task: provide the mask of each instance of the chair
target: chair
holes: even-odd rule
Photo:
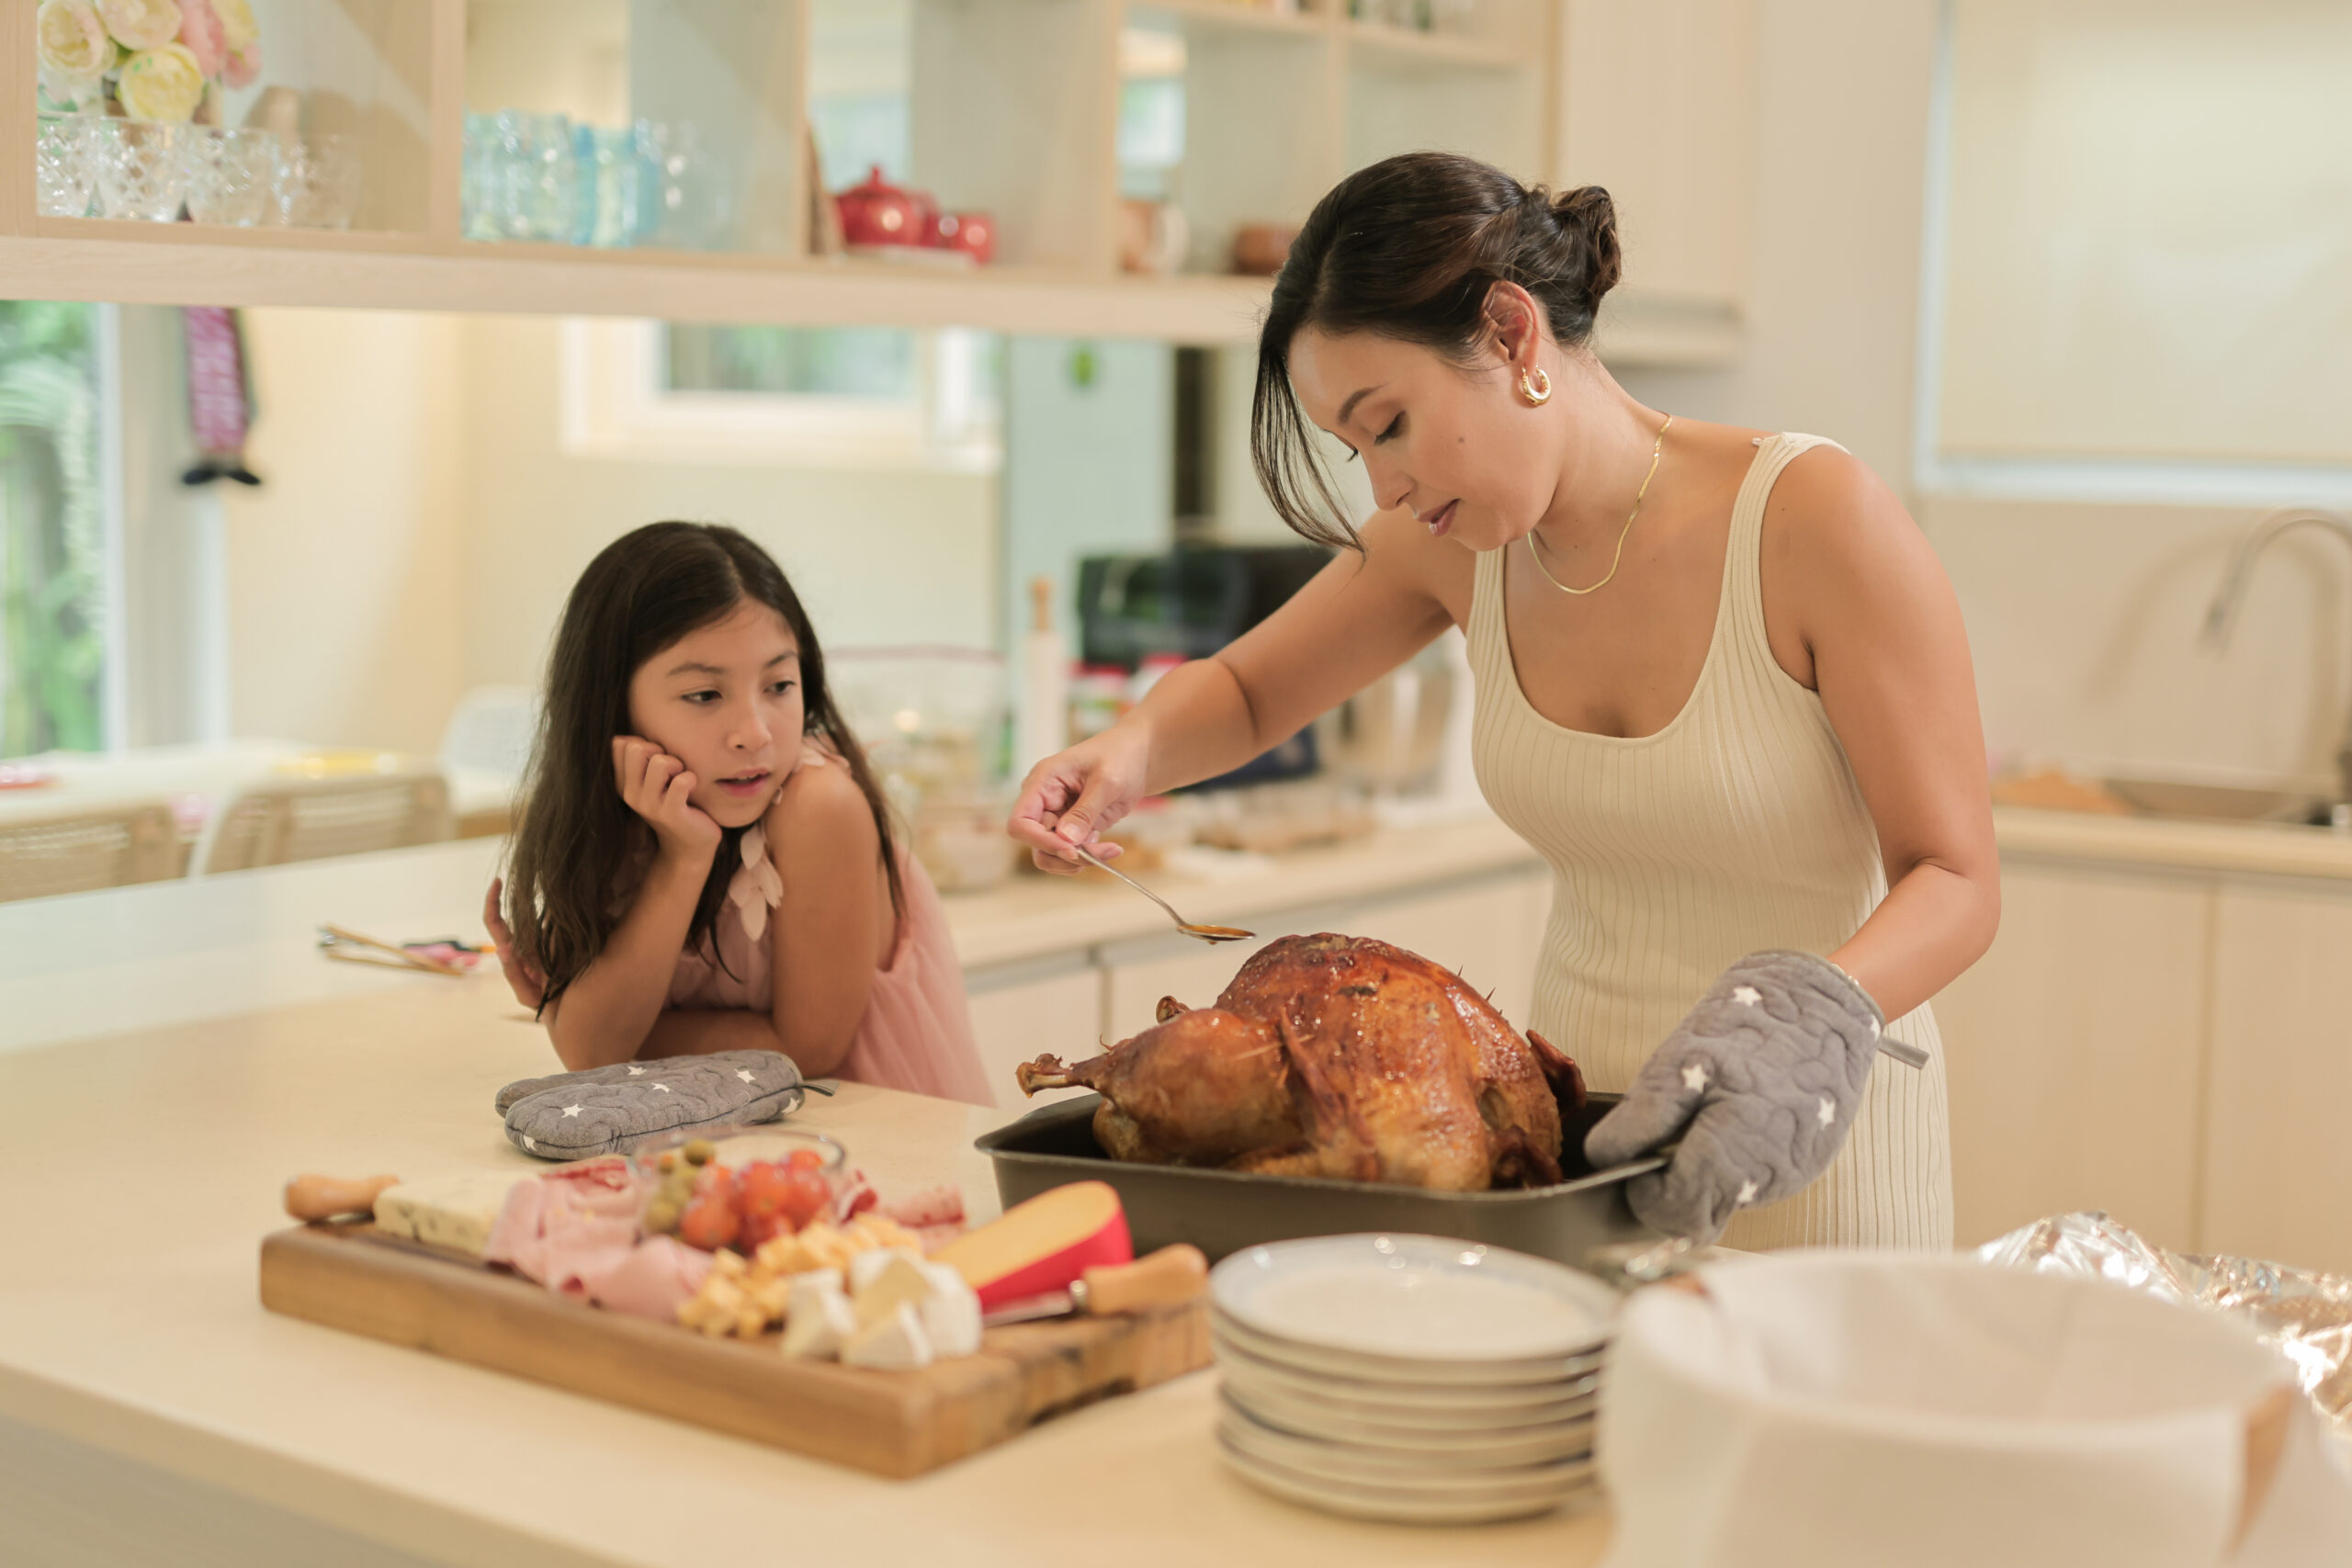
[[[447,784],[438,772],[285,781],[250,788],[232,800],[208,827],[194,861],[196,874],[208,874],[443,841],[455,836]]]
[[[537,694],[526,686],[486,685],[470,688],[461,695],[445,730],[438,759],[449,783],[458,837],[495,836],[509,829],[512,803],[528,762],[541,709]]]
[[[181,851],[177,826],[169,804],[159,800],[130,800],[46,817],[0,819],[0,902],[170,879],[180,874]]]

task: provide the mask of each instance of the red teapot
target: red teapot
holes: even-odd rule
[[[887,245],[926,246],[936,243],[933,237],[938,208],[928,195],[901,189],[885,181],[878,164],[873,166],[866,181],[840,192],[836,198],[845,243],[854,245]]]

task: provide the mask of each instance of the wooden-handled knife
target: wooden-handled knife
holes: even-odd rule
[[[1204,1253],[1189,1244],[1173,1244],[1129,1263],[1089,1267],[1069,1287],[1011,1302],[984,1314],[983,1325],[990,1327],[1074,1314],[1100,1315],[1182,1303],[1206,1292],[1207,1265]]]

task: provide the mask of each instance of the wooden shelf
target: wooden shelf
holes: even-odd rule
[[[40,236],[0,236],[0,273],[16,297],[133,303],[311,306],[391,310],[663,318],[671,321],[973,327],[1009,333],[1144,338],[1201,344],[1252,342],[1270,291],[1267,279],[1195,276],[1136,278],[1053,268],[992,268],[950,273],[863,261],[484,245],[445,254],[419,236],[325,234],[292,237],[260,230],[199,234],[196,225],[176,225],[176,235],[120,233],[151,226],[47,220]],[[51,234],[49,227],[96,233]]]
[[[1391,71],[1466,67],[1492,71],[1527,69],[1532,62],[1528,49],[1456,35],[1409,30],[1385,24],[1348,21],[1343,33],[1352,56]]]
[[[944,326],[1209,344],[1254,342],[1270,282],[1192,272],[1161,278],[1119,272],[1118,30],[1136,24],[1182,33],[1184,89],[1194,106],[1169,191],[1189,220],[1194,269],[1218,266],[1239,224],[1296,222],[1346,173],[1400,150],[1442,146],[1489,159],[1528,180],[1560,180],[1561,0],[1488,0],[1479,37],[1419,32],[1351,19],[1341,0],[1287,13],[1204,0],[910,0],[904,62],[911,184],[935,192],[947,210],[988,210],[998,219],[1000,265],[957,270],[802,254],[807,177],[783,128],[803,122],[818,74],[808,0],[666,0],[673,26],[639,42],[617,97],[610,83],[569,111],[599,125],[643,115],[743,128],[725,165],[735,251],[599,249],[461,240],[460,143],[468,107],[550,107],[547,51],[516,46],[514,19],[497,0],[345,0],[368,18],[377,73],[338,55],[334,78],[296,78],[371,148],[363,231],[246,230],[36,217],[30,182],[35,6],[0,15],[0,263],[17,297],[118,301],[656,317],[689,321]],[[1728,358],[1740,340],[1735,305],[1634,292],[1604,320],[1602,353],[1615,363],[1700,364]],[[573,50],[627,35],[624,0],[599,0],[605,29]]]
[[[1166,17],[1205,28],[1296,38],[1319,38],[1329,33],[1332,23],[1325,17],[1306,13],[1282,13],[1216,0],[1132,0],[1127,8],[1129,18]]]

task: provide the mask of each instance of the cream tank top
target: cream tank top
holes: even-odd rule
[[[1790,461],[1823,439],[1784,434],[1762,440],[1735,504],[1713,637],[1697,685],[1679,715],[1655,736],[1623,739],[1568,729],[1539,715],[1519,683],[1506,626],[1502,549],[1479,555],[1467,641],[1476,681],[1474,761],[1483,792],[1498,814],[1550,863],[1555,897],[1538,964],[1531,1026],[1579,1061],[1593,1089],[1620,1091],[1724,968],[1752,952],[1781,947],[1827,954],[1851,937],[1888,891],[1875,829],[1821,700],[1779,667],[1767,640],[1760,584],[1761,526],[1772,484]],[[1888,1032],[1930,1054],[1923,1071],[1879,1057],[1846,1146],[1826,1174],[1797,1196],[1736,1215],[1722,1244],[1748,1250],[1815,1244],[1948,1249],[1952,1241],[1948,1120],[1941,1044],[1931,1011],[1925,1005],[1890,1024]]]

